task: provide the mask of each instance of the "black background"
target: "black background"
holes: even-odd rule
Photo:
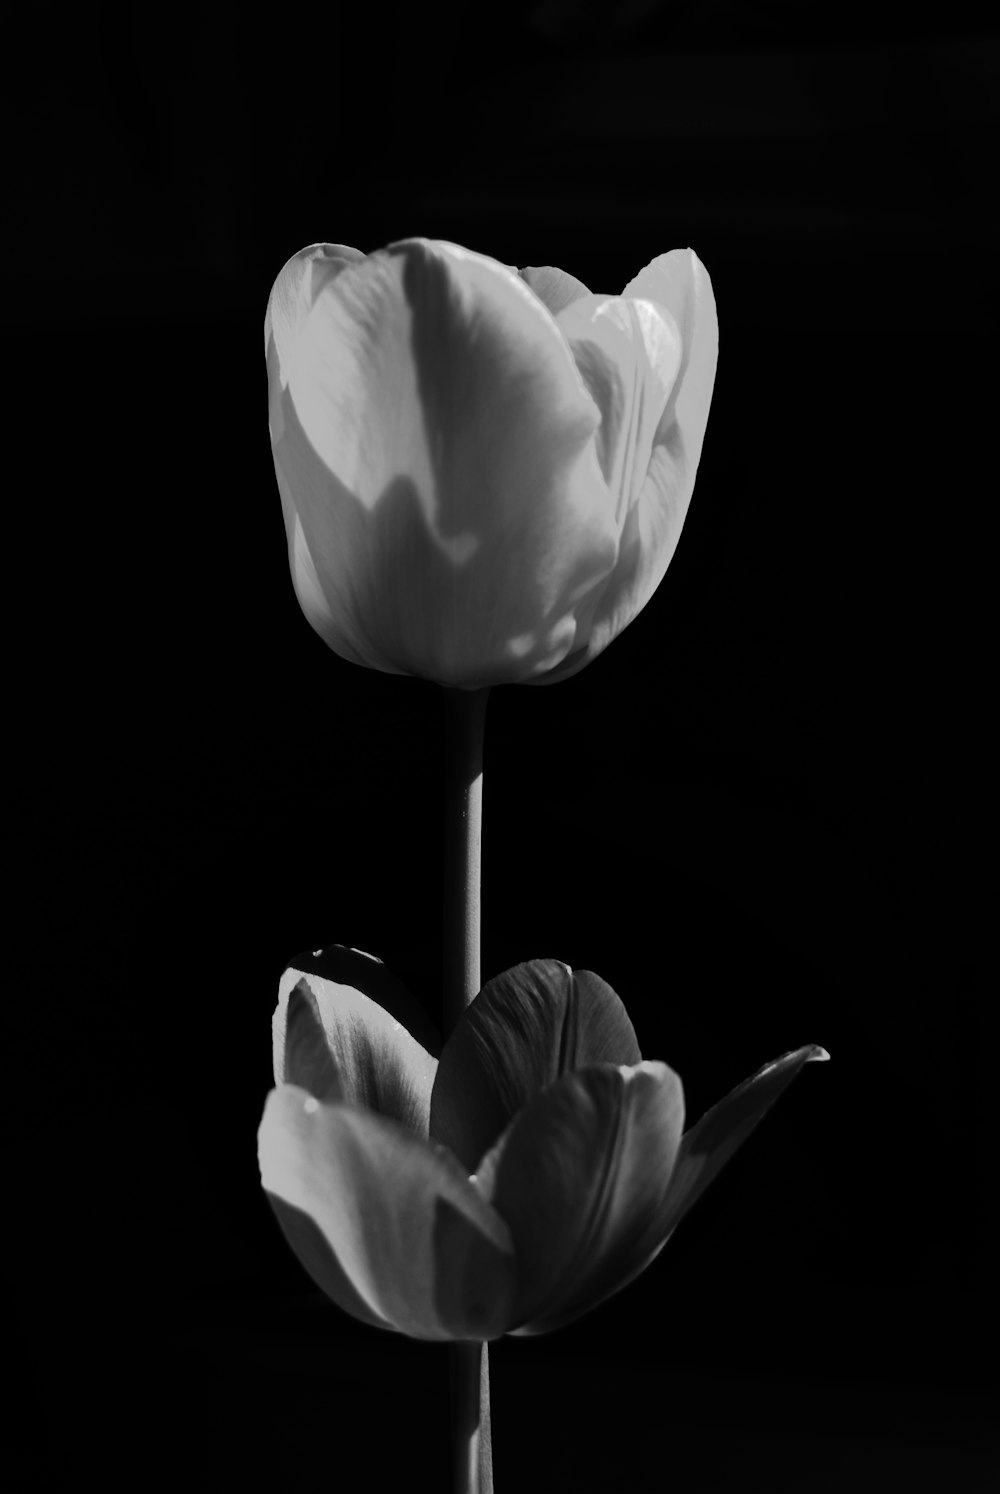
[[[279,12],[260,22],[238,8],[104,6],[16,30],[6,314],[9,362],[20,394],[9,427],[11,816],[28,828],[15,862],[25,902],[10,939],[28,957],[8,996],[8,1350],[21,1392],[5,1462],[21,1487],[118,1486],[446,1487],[446,1350],[363,1329],[318,1297],[283,1243],[260,1189],[254,1138],[270,1077],[270,1022],[280,969],[296,951],[340,941],[380,954],[438,1016],[442,715],[437,687],[343,664],[306,626],[292,592],[267,432],[262,323],[270,285],[287,256],[320,238],[370,250],[411,234],[453,240],[512,264],[553,264],[612,294],[660,251],[690,243],[711,271],[722,327],[718,381],[694,498],[676,559],[647,609],[594,665],[558,687],[495,689],[487,714],[483,976],[542,954],[600,972],[629,1006],[643,1050],[680,1071],[692,1120],[768,1058],[815,1040],[833,1059],[805,1071],[645,1276],[587,1318],[549,1338],[501,1341],[491,1352],[497,1490],[983,1489],[986,1314],[995,1305],[985,1232],[993,1058],[984,1041],[987,518],[994,475],[982,469],[995,371],[986,302],[996,252],[988,221],[997,52],[976,12],[951,4],[931,22],[854,4],[553,4]]]

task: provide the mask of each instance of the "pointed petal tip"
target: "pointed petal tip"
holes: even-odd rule
[[[422,1008],[380,960],[364,952],[337,945],[299,955],[285,969],[279,983],[279,1000],[272,1018],[273,1067],[276,1083],[292,1083],[323,1100],[336,1098],[392,1117],[414,1133],[426,1135],[430,1099],[440,1042]]]
[[[762,1066],[749,1080],[745,1081],[747,1085],[769,1077],[778,1072],[788,1074],[790,1070],[792,1075],[797,1074],[805,1063],[812,1061],[829,1061],[830,1057],[828,1050],[817,1044],[807,1044],[787,1052]]]

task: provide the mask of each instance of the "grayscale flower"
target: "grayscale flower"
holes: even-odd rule
[[[643,1059],[624,1005],[602,978],[549,959],[522,963],[487,982],[442,1046],[418,1004],[379,960],[336,945],[284,971],[273,1023],[274,1088],[268,1097],[257,1141],[262,1184],[290,1243],[324,1293],[362,1322],[429,1340],[484,1340],[551,1331],[579,1317],[624,1287],[652,1262],[687,1211],[806,1061],[829,1056],[816,1045],[798,1048],[759,1070],[685,1132],[682,1081],[664,1062]]]
[[[265,317],[270,433],[294,585],[305,617],[335,653],[362,666],[469,689],[507,682],[550,683],[571,676],[601,652],[649,601],[673,557],[692,494],[711,402],[718,353],[718,327],[710,276],[691,249],[675,249],[652,260],[617,296],[593,295],[575,277],[550,267],[515,269],[451,243],[415,237],[367,255],[346,246],[316,244],[291,257],[274,282]]]

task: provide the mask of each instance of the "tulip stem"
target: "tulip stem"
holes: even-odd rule
[[[488,1343],[458,1342],[449,1344],[452,1441],[452,1494],[493,1494]]]
[[[489,689],[473,690],[445,688],[445,854],[444,877],[444,1028],[447,1035],[480,990],[481,847],[483,734]],[[452,1494],[493,1494],[488,1344],[460,1341],[449,1344],[452,1442]]]
[[[481,838],[483,773],[482,765],[485,716],[489,687],[474,691],[445,689],[445,777],[444,994],[444,1029],[448,1034],[480,989]]]

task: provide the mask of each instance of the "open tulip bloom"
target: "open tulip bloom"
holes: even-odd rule
[[[552,266],[516,269],[448,242],[413,237],[368,255],[342,245],[316,244],[291,257],[275,280],[265,318],[270,434],[295,589],[306,619],[334,651],[350,662],[469,690],[506,682],[552,683],[578,672],[613,640],[651,598],[675,551],[692,494],[711,402],[718,352],[718,327],[710,277],[691,249],[675,249],[654,259],[617,295],[594,295],[576,278]]]
[[[275,1088],[268,1097],[259,1133],[261,1179],[288,1240],[323,1291],[344,1310],[366,1323],[427,1340],[485,1340],[551,1331],[582,1315],[629,1283],[652,1262],[682,1218],[806,1061],[828,1057],[819,1046],[804,1046],[764,1066],[685,1132],[682,1081],[666,1063],[642,1058],[625,1006],[602,978],[549,959],[525,962],[488,981],[441,1046],[417,1003],[377,959],[337,946],[284,971],[273,1026]]]

